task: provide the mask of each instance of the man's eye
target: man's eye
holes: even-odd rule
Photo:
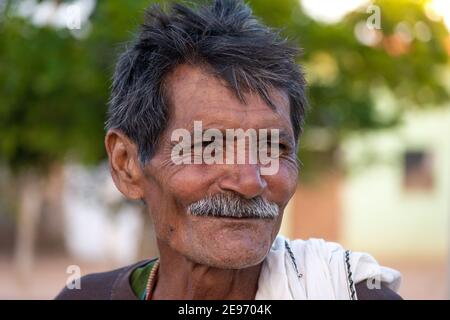
[[[272,145],[270,141],[268,143],[262,146],[262,147],[270,152],[272,150],[270,149],[276,146],[277,148],[278,146],[278,150],[283,151],[289,151],[290,149],[289,145],[288,145],[284,143],[279,143],[276,145]]]
[[[199,147],[203,148],[207,146],[212,142],[208,141],[200,141],[202,142],[193,143],[191,146],[191,148]]]

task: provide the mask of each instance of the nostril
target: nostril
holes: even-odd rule
[[[261,177],[259,166],[255,165],[232,165],[233,168],[229,170],[228,175],[224,176],[219,182],[219,186],[222,190],[227,191],[232,191],[238,193],[243,197],[249,199],[253,198],[262,194],[267,187],[267,183],[262,175]]]

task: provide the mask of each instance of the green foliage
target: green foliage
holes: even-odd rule
[[[15,170],[30,165],[45,168],[53,162],[63,159],[69,153],[88,163],[95,163],[105,157],[103,142],[104,132],[103,127],[111,77],[115,60],[120,44],[129,37],[141,18],[148,1],[132,1],[125,5],[119,1],[100,1],[91,19],[92,31],[87,38],[77,39],[67,30],[58,30],[48,27],[35,27],[27,19],[10,16],[0,22],[0,159]]]
[[[360,22],[364,24],[372,13],[354,12],[337,24],[325,24],[314,21],[303,13],[297,1],[277,1],[277,5],[271,10],[270,1],[261,1],[257,0],[252,2],[256,12],[262,16],[265,21],[274,25],[285,27],[285,33],[290,36],[294,36],[304,50],[304,55],[300,63],[305,65],[306,76],[309,80],[309,96],[312,108],[308,121],[308,126],[317,126],[329,128],[338,132],[359,129],[373,129],[386,127],[397,123],[403,110],[414,106],[423,107],[440,104],[448,100],[449,94],[439,74],[440,69],[449,69],[448,61],[449,53],[445,47],[445,40],[449,36],[444,24],[432,21],[426,17],[423,9],[424,1],[405,0],[395,1],[380,0],[373,2],[381,8],[381,31],[382,39],[377,46],[367,46],[360,43],[355,36],[355,26]],[[402,44],[405,48],[405,52],[397,54],[388,48],[393,34],[399,23],[408,24],[413,30],[415,24],[420,21],[430,29],[431,39],[427,43],[413,38],[410,44]],[[381,119],[374,108],[377,96],[373,91],[378,88],[388,88],[398,100],[398,105],[392,107],[399,110],[391,119]]]

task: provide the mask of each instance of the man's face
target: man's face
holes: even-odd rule
[[[143,189],[145,201],[153,218],[158,240],[177,252],[195,262],[216,267],[236,269],[252,266],[262,261],[268,252],[281,224],[283,210],[296,189],[298,171],[296,162],[295,143],[290,118],[288,99],[282,92],[273,91],[272,96],[278,107],[274,111],[256,95],[247,95],[245,105],[218,79],[197,67],[181,65],[167,78],[168,92],[170,99],[170,119],[168,127],[162,135],[158,149],[153,157],[144,168],[145,178]],[[177,129],[193,130],[195,121],[201,121],[203,130],[218,129],[224,132],[228,129],[270,129],[278,129],[280,133],[279,167],[276,173],[271,175],[261,175],[260,164],[216,164],[174,164],[171,156],[174,144],[171,138],[172,132]],[[203,199],[224,192],[245,199],[253,199],[260,197],[270,203],[278,205],[280,214],[274,219],[195,216],[189,213],[189,205]]]

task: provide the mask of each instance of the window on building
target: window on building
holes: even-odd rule
[[[418,150],[410,150],[405,152],[404,157],[404,174],[403,185],[405,190],[422,190],[427,191],[432,190],[434,186],[433,167],[433,161],[432,156],[429,152]]]

